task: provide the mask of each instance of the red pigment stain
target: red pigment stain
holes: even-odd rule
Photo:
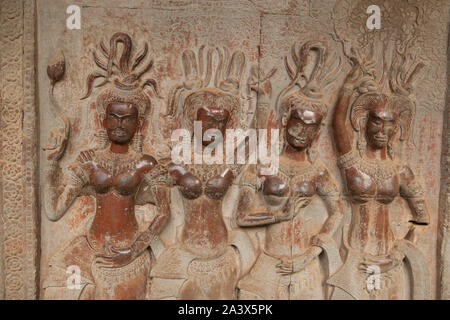
[[[83,197],[79,197],[79,200],[77,204],[77,209],[69,220],[69,224],[72,230],[74,230],[78,229],[84,220],[91,214],[95,212],[95,209],[94,204],[90,196],[84,196]]]

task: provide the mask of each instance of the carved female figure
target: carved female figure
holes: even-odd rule
[[[207,67],[204,73],[203,46],[198,53],[199,64],[193,51],[187,49],[183,54],[182,59],[186,80],[183,85],[173,89],[174,95],[170,99],[169,109],[173,115],[177,114],[178,106],[182,108],[182,126],[190,132],[189,142],[194,145],[192,153],[193,164],[185,163],[176,164],[172,163],[169,167],[173,182],[181,194],[184,216],[184,221],[175,244],[166,249],[157,259],[157,263],[152,270],[152,299],[235,299],[235,287],[242,267],[239,246],[224,219],[222,210],[223,200],[233,181],[239,174],[239,165],[227,164],[223,154],[218,162],[211,165],[206,163],[195,163],[195,159],[205,153],[211,141],[206,141],[207,131],[219,133],[226,139],[226,129],[236,128],[241,119],[240,82],[245,64],[245,55],[238,50],[230,56],[225,47],[225,59],[218,48],[220,56],[213,87],[208,87],[212,76],[212,49],[208,50],[207,59]],[[201,129],[197,133],[194,129],[194,121],[201,123]],[[213,139],[218,139],[216,135]]]
[[[333,299],[406,299],[403,265],[406,261],[411,266],[413,279],[411,291],[414,298],[425,298],[429,289],[428,274],[423,257],[414,245],[418,231],[429,223],[429,218],[422,189],[411,169],[394,157],[393,146],[396,135],[401,129],[400,140],[404,140],[408,135],[414,109],[413,103],[408,96],[411,91],[414,78],[422,65],[405,65],[405,59],[396,59],[390,72],[390,85],[393,95],[382,94],[376,87],[374,65],[371,60],[363,61],[361,57],[356,56],[351,70],[340,93],[333,118],[333,129],[336,146],[339,155],[338,164],[342,171],[350,197],[352,213],[350,225],[344,228],[344,245],[348,251],[345,264],[328,282],[335,287]],[[403,197],[408,203],[412,213],[410,230],[404,239],[395,239],[389,219],[392,212],[391,203],[398,196]],[[352,146],[352,128],[359,133],[357,149]],[[359,90],[365,92],[350,103],[353,92],[360,83]],[[351,105],[350,124],[347,118],[347,111]],[[378,281],[376,286],[372,285],[372,280]]]
[[[335,79],[331,79],[339,71],[340,62],[333,65],[335,59],[327,59],[328,55],[324,42],[310,42],[304,43],[298,55],[293,46],[293,57],[297,67],[295,72],[286,60],[286,66],[292,81],[279,95],[285,95],[281,102],[280,115],[280,123],[284,145],[280,158],[279,170],[277,174],[260,178],[245,172],[241,181],[241,190],[237,214],[237,224],[242,227],[265,226],[265,239],[262,251],[250,272],[239,281],[240,299],[324,299],[326,292],[324,285],[325,278],[321,274],[318,256],[326,249],[332,270],[339,268],[340,260],[339,253],[332,236],[339,226],[342,216],[342,209],[336,184],[326,167],[317,160],[310,159],[309,155],[313,142],[318,139],[320,129],[327,112],[327,106],[323,99],[323,89]],[[327,205],[329,216],[322,226],[319,234],[314,235],[302,213],[316,195],[320,196]],[[306,71],[309,61],[316,57],[313,70],[310,74]],[[289,93],[296,85],[302,88]],[[299,83],[306,80],[306,85]]]
[[[99,148],[80,152],[76,160],[67,169],[68,174],[64,175],[59,168],[58,162],[63,157],[69,133],[69,123],[66,118],[66,135],[58,137],[59,143],[46,152],[49,164],[45,172],[45,213],[50,220],[57,221],[63,216],[78,196],[87,194],[96,198],[96,212],[86,235],[77,238],[50,259],[50,274],[47,283],[58,278],[58,272],[65,274],[67,266],[76,266],[80,269],[82,289],[79,297],[83,299],[144,299],[146,295],[148,274],[150,267],[150,255],[147,249],[152,238],[160,231],[168,217],[169,196],[164,184],[164,168],[151,156],[142,153],[141,147],[142,143],[141,130],[151,106],[151,99],[143,89],[146,84],[156,85],[153,79],[141,83],[140,78],[152,65],[152,61],[141,71],[134,71],[145,57],[148,49],[146,44],[142,54],[137,57],[134,64],[130,65],[132,45],[131,38],[125,33],[116,33],[111,38],[109,50],[102,44],[103,53],[107,59],[107,64],[94,54],[95,62],[107,74],[97,73],[91,74],[88,79],[88,92],[86,96],[90,95],[94,79],[101,76],[105,79],[99,86],[108,85],[98,94],[96,105],[102,120],[103,130],[100,135],[104,145]],[[158,208],[158,214],[145,232],[140,232],[135,213],[135,204],[154,203]],[[117,42],[123,42],[123,50],[119,61],[116,60]],[[55,67],[49,67],[49,77],[56,83]],[[46,296],[52,298],[52,288],[47,288]]]

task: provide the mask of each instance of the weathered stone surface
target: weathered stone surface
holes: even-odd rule
[[[12,1],[0,1],[1,44],[0,111],[0,299],[97,299],[254,299],[352,299],[450,299],[448,162],[448,74],[449,4],[443,0],[432,1],[350,0],[220,1],[66,0]],[[279,173],[261,174],[262,165],[224,164],[170,164],[171,136],[175,129],[194,129],[193,120],[225,133],[225,129],[280,129]],[[81,8],[81,30],[68,30],[66,7],[76,4]],[[381,268],[381,289],[366,289],[373,276],[358,268],[364,263]],[[381,10],[381,30],[367,30],[368,6],[377,4]],[[81,268],[81,287],[77,290],[67,290],[68,266]],[[366,98],[368,91],[381,107],[376,107]],[[271,284],[260,287],[262,277]]]
[[[38,290],[37,286],[39,273],[39,226],[38,221],[39,203],[37,199],[39,170],[38,166],[37,147],[38,113],[35,94],[35,1],[1,1],[0,5],[1,41],[1,91],[0,126],[1,130],[0,161],[0,213],[1,217],[0,246],[0,298],[7,299],[34,299],[38,297]]]

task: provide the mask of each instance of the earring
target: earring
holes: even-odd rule
[[[394,149],[392,144],[392,140],[390,140],[388,141],[387,150],[388,156],[392,159],[390,160],[394,160],[395,154]]]
[[[318,150],[317,152],[318,148],[320,133],[320,129],[316,134],[316,136],[311,143],[311,144],[308,149],[307,147],[306,154],[307,158],[310,163],[312,164],[315,160],[317,156]]]
[[[141,153],[142,151],[143,137],[141,133],[136,133],[133,138],[132,141],[131,146],[134,151],[138,153]]]
[[[364,136],[365,135],[361,133],[361,130],[359,133],[357,144],[357,148],[358,150],[360,155],[362,156],[367,146],[367,142]]]
[[[357,143],[357,148],[361,157],[362,157],[365,150],[367,146],[367,141],[365,137],[365,129],[366,131],[365,125],[363,125],[367,120],[367,118],[363,118],[359,120],[359,131]]]
[[[109,137],[108,139],[107,133],[105,129],[102,129],[97,132],[96,132],[95,136],[97,139],[98,149],[101,150],[106,148],[109,142]]]

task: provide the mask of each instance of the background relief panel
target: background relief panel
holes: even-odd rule
[[[1,42],[0,119],[0,299],[217,299],[316,300],[449,299],[448,166],[448,43],[449,5],[447,1],[336,0],[226,1],[191,0],[175,1],[64,0],[0,1]]]

